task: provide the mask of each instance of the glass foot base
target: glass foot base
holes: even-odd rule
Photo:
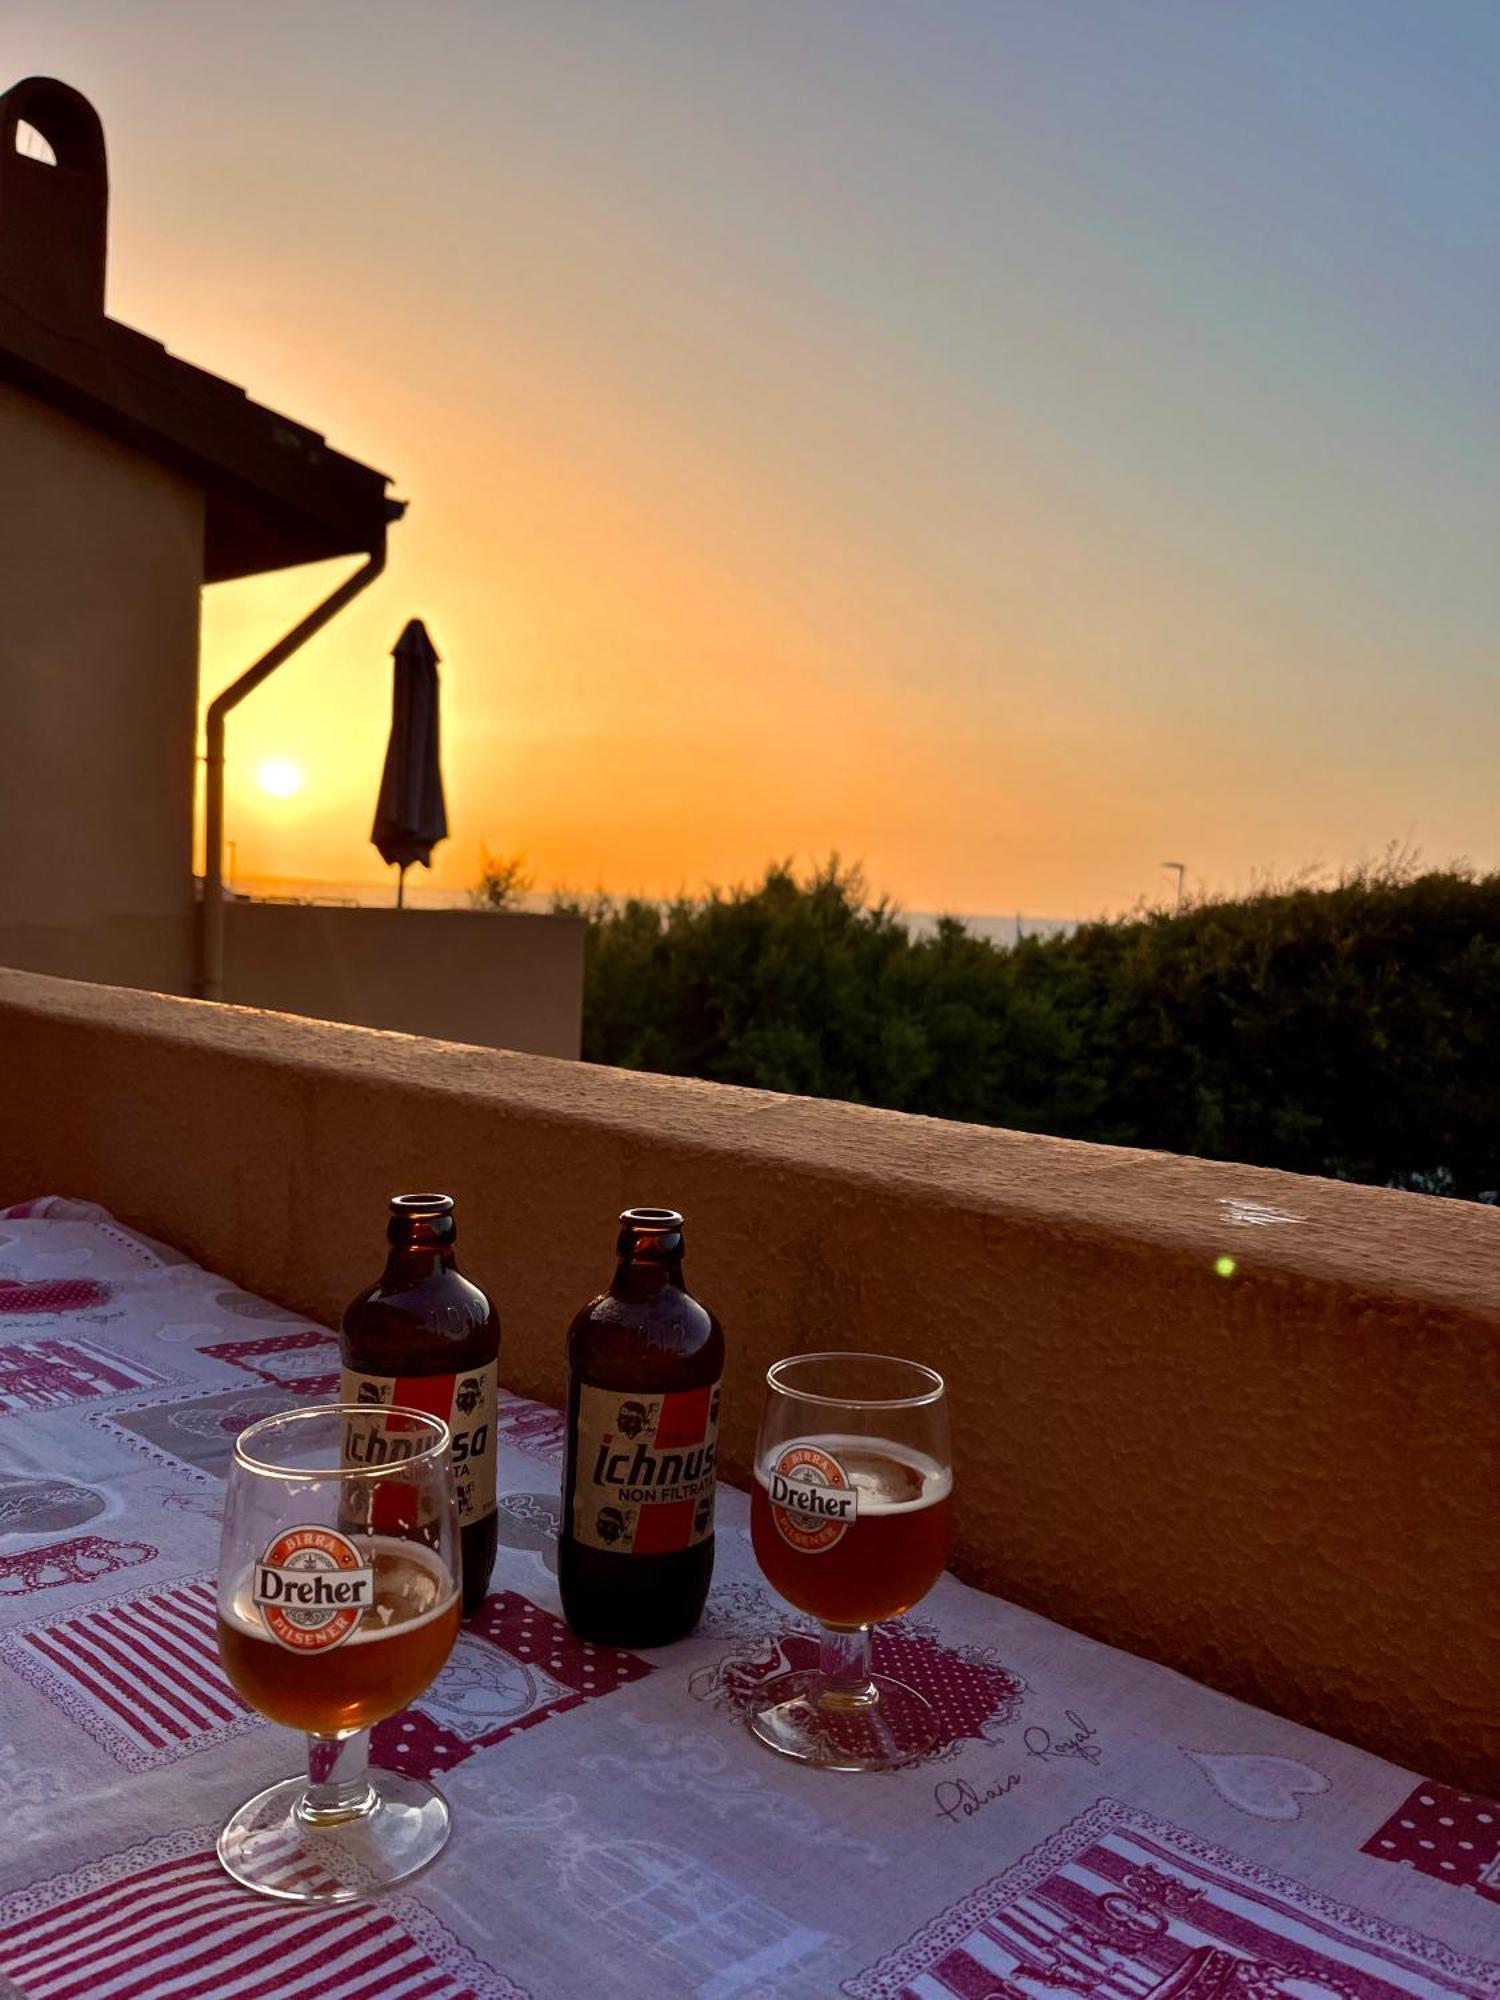
[[[225,1825],[217,1844],[218,1858],[230,1876],[255,1892],[291,1903],[317,1905],[352,1902],[369,1897],[415,1874],[441,1853],[450,1832],[450,1815],[446,1803],[430,1785],[398,1773],[381,1770],[371,1774],[373,1804],[366,1810],[333,1821],[306,1819],[298,1809],[308,1793],[306,1777],[291,1778],[267,1789],[242,1806]]]
[[[940,1741],[937,1721],[929,1702],[907,1685],[878,1674],[860,1686],[828,1680],[819,1670],[808,1670],[778,1676],[757,1691],[757,1705],[748,1722],[754,1736],[781,1755],[822,1768],[842,1770],[886,1770],[900,1767],[932,1751]]]

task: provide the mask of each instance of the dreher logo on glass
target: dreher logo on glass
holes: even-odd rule
[[[770,1472],[769,1493],[773,1520],[780,1535],[793,1548],[804,1554],[823,1554],[838,1544],[858,1516],[858,1494],[837,1458],[817,1445],[799,1442],[783,1449]]]
[[[315,1525],[299,1525],[283,1531],[273,1538],[254,1567],[252,1597],[267,1631],[281,1646],[304,1653],[324,1650],[341,1644],[353,1635],[363,1614],[374,1603],[374,1574],[353,1542],[338,1530]]]

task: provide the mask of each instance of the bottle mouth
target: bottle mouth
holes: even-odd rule
[[[680,1231],[684,1228],[684,1216],[679,1212],[670,1208],[648,1207],[633,1207],[622,1212],[619,1219],[622,1228],[649,1233],[666,1233]]]
[[[455,1202],[453,1197],[446,1194],[429,1192],[400,1194],[391,1197],[389,1205],[391,1215],[396,1218],[409,1219],[450,1215],[454,1212]]]

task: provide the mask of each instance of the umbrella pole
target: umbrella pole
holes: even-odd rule
[[[399,909],[404,907],[404,887],[406,868],[404,865],[399,868],[396,907]]]

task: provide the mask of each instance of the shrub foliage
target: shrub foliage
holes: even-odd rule
[[[1500,1187],[1500,876],[1386,864],[1325,885],[1310,881],[1192,906],[1179,915],[1146,912],[1002,949],[944,918],[933,935],[911,938],[893,907],[836,859],[800,880],[789,863],[770,867],[759,885],[671,902],[558,899],[588,918],[583,1054],[591,1060],[1123,1145],[1128,1144],[1482,1199]]]

